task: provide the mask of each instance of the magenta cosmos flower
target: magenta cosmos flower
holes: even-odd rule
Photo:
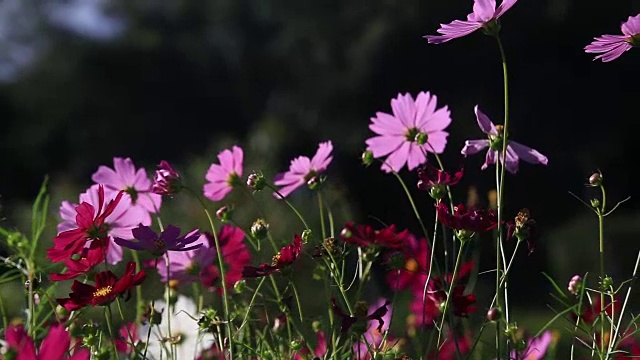
[[[207,172],[205,178],[209,182],[205,184],[203,189],[205,197],[212,201],[220,201],[231,191],[233,187],[241,183],[240,178],[243,173],[243,150],[237,146],[233,146],[232,150],[226,149],[219,153],[218,157],[220,164],[212,164]]]
[[[634,17],[630,16],[627,21],[622,23],[621,27],[622,35],[610,35],[606,34],[595,38],[593,42],[585,47],[585,53],[599,53],[602,55],[597,55],[594,60],[600,59],[604,62],[608,62],[616,59],[634,46],[640,45],[640,13]]]
[[[453,39],[462,37],[474,32],[481,28],[497,31],[497,20],[516,3],[517,0],[505,0],[496,8],[496,0],[474,0],[473,12],[468,15],[466,20],[455,20],[448,24],[442,24],[437,31],[440,35],[429,35],[425,36],[429,43],[436,44],[440,44],[449,41]]]
[[[107,261],[112,264],[118,263],[122,258],[122,248],[113,241],[113,237],[119,237],[125,239],[134,239],[131,230],[140,224],[145,225],[150,225],[151,220],[147,211],[139,206],[132,206],[130,197],[125,196],[121,196],[120,200],[112,206],[107,214],[101,213],[99,225],[99,229],[106,234],[100,234],[100,238],[108,238],[110,242],[107,254]],[[85,219],[79,216],[85,213],[90,216],[97,208],[96,218],[106,202],[112,205],[111,201],[117,198],[118,192],[103,190],[101,186],[97,185],[93,185],[85,192],[81,194],[79,198],[81,206],[63,200],[60,209],[60,215],[63,221],[58,225],[59,237],[64,233],[71,230],[85,227]],[[77,222],[79,219],[83,223]],[[90,235],[87,239],[91,239]]]
[[[88,360],[90,357],[90,352],[85,348],[80,348],[76,349],[73,355],[69,356],[68,353],[70,349],[70,335],[64,328],[64,326],[58,324],[51,326],[38,351],[36,352],[35,344],[24,329],[23,325],[15,325],[11,324],[5,331],[6,347],[7,352],[2,355],[5,359],[36,360],[42,359],[83,360]]]
[[[552,336],[551,331],[546,331],[540,336],[531,338],[527,341],[527,345],[525,349],[519,354],[514,350],[510,353],[510,359],[540,360],[544,358],[546,354],[548,348],[551,344],[553,340]]]
[[[273,194],[276,198],[286,197],[297,188],[307,183],[311,185],[313,182],[318,180],[317,176],[324,171],[332,161],[331,153],[333,149],[331,140],[319,144],[316,154],[310,159],[305,156],[300,156],[292,160],[290,164],[289,171],[282,173],[276,175],[274,184],[281,187],[278,191]]]
[[[488,139],[478,140],[467,140],[461,152],[465,156],[477,153],[488,147],[485,163],[480,168],[484,170],[490,165],[496,163],[496,159],[499,159],[510,173],[514,174],[518,171],[520,159],[532,164],[537,164],[548,165],[548,158],[536,150],[511,140],[508,141],[506,156],[506,165],[501,156],[503,145],[504,130],[502,125],[495,126],[485,113],[480,112],[478,105],[474,108],[479,127],[488,137]]]
[[[161,196],[152,192],[152,181],[148,178],[145,168],[136,169],[133,161],[129,158],[125,158],[113,157],[114,168],[112,169],[106,166],[100,166],[96,172],[92,175],[92,180],[97,184],[102,184],[107,190],[116,191],[123,191],[127,194],[131,201],[131,206],[140,208],[149,213],[156,213],[160,207],[162,200]],[[147,222],[151,221],[150,215],[146,215],[150,218]]]
[[[443,152],[447,142],[448,133],[443,130],[451,123],[450,112],[447,106],[437,109],[437,97],[427,92],[420,92],[415,100],[410,94],[399,94],[397,98],[391,100],[391,106],[393,115],[381,112],[377,112],[375,117],[371,118],[372,122],[369,127],[372,131],[378,135],[366,140],[367,149],[372,152],[374,158],[387,157],[381,168],[387,172],[399,172],[406,163],[409,171],[426,162],[426,151],[438,154]]]

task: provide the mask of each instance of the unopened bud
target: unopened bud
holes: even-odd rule
[[[313,190],[317,189],[320,184],[320,178],[319,180],[318,176],[313,176],[307,181],[307,185],[309,189]]]
[[[228,206],[221,206],[216,212],[216,216],[223,222],[227,222],[231,219],[232,213],[232,208]]]
[[[417,145],[421,146],[427,143],[428,137],[428,136],[426,133],[418,132],[415,137],[415,141],[417,144]]]
[[[613,285],[613,280],[610,276],[606,275],[602,281],[601,286],[601,290],[605,291],[605,292],[610,290],[610,289]]]
[[[594,198],[593,200],[592,198],[590,202],[592,207],[597,209],[598,208],[599,208],[601,203],[600,202],[599,200]]]
[[[302,347],[302,341],[298,340],[293,340],[290,342],[290,346],[291,350],[296,351],[300,350]]]
[[[306,229],[302,232],[301,237],[302,239],[305,244],[310,240],[312,233],[311,229]]]
[[[343,228],[340,234],[343,239],[346,239],[351,238],[352,234],[352,232],[347,228]]]
[[[370,166],[372,164],[374,157],[373,158],[373,154],[370,150],[366,150],[368,151],[363,152],[361,157],[363,165],[366,167]]]
[[[260,173],[258,173],[254,172],[249,175],[247,179],[247,186],[251,189],[255,191],[260,191],[265,187],[266,183],[264,176]]]
[[[578,275],[574,275],[570,280],[569,284],[568,285],[568,290],[571,294],[576,295],[578,295],[581,289],[582,283],[582,278]]]
[[[235,293],[239,294],[242,293],[246,286],[246,284],[245,280],[238,280],[234,285],[234,289]]]
[[[315,332],[317,332],[321,330],[321,327],[322,325],[320,321],[316,320],[317,321],[313,321],[311,325],[312,325],[312,330]]]
[[[488,321],[497,321],[500,317],[500,311],[499,309],[494,307],[489,310],[488,311],[486,317]]]
[[[260,240],[264,239],[267,235],[268,234],[269,224],[263,219],[258,219],[253,222],[253,223],[250,230],[251,230],[251,235],[255,238],[259,240]]]
[[[589,184],[594,187],[603,185],[602,184],[602,174],[598,172],[594,173],[589,177]]]

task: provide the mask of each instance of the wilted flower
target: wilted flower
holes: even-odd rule
[[[271,264],[265,263],[262,264],[257,267],[251,266],[244,266],[242,273],[242,278],[255,278],[269,275],[270,274],[282,269],[294,263],[301,253],[302,239],[297,233],[294,238],[294,242],[285,246],[280,249],[279,253],[274,256]]]
[[[630,16],[626,21],[621,24],[622,35],[603,35],[600,37],[596,37],[593,42],[585,47],[585,53],[602,53],[594,58],[594,60],[600,59],[604,62],[608,62],[616,59],[633,47],[640,45],[640,13],[634,17]]]
[[[102,305],[107,305],[118,296],[129,292],[131,288],[141,284],[145,278],[145,272],[142,270],[136,273],[135,270],[136,266],[134,262],[129,262],[126,267],[125,274],[119,278],[110,271],[103,271],[96,274],[94,279],[95,285],[85,284],[75,280],[71,287],[72,292],[69,294],[69,298],[57,299],[58,303],[68,310],[73,311],[89,305],[93,306]]]
[[[475,111],[479,128],[488,136],[488,139],[480,140],[467,140],[461,152],[465,156],[471,155],[479,152],[488,147],[485,163],[480,167],[484,170],[490,165],[496,163],[496,159],[499,159],[501,163],[505,166],[506,170],[513,174],[517,173],[520,160],[533,164],[537,164],[548,165],[548,159],[536,150],[511,140],[508,140],[506,155],[506,162],[503,160],[502,155],[504,135],[504,128],[500,125],[496,126],[492,122],[485,114],[480,111],[476,104]]]
[[[222,151],[218,155],[219,164],[212,164],[207,172],[205,177],[208,182],[204,185],[203,189],[205,197],[212,201],[221,201],[233,188],[241,183],[240,177],[242,177],[243,171],[243,150],[237,146],[233,146],[231,150],[227,149]]]
[[[121,246],[140,251],[147,251],[157,256],[161,256],[167,251],[186,251],[195,249],[201,246],[201,244],[190,245],[199,238],[198,228],[183,236],[180,236],[180,228],[170,225],[158,236],[150,227],[141,225],[136,228],[132,229],[132,235],[138,241],[131,241],[115,237],[114,241]]]
[[[183,187],[180,175],[173,168],[166,160],[162,160],[159,164],[155,173],[154,180],[152,187],[152,190],[155,194],[171,196],[177,194]]]
[[[482,27],[487,33],[496,34],[499,29],[498,19],[515,4],[517,0],[503,0],[501,4],[496,8],[496,0],[474,0],[473,12],[468,15],[466,20],[455,20],[448,24],[441,24],[441,26],[437,31],[440,35],[429,35],[425,36],[429,43],[436,44],[440,44],[449,41],[453,39],[462,37],[474,32]]]
[[[529,209],[521,209],[518,213],[514,220],[507,223],[507,240],[516,237],[518,241],[522,241],[527,240],[528,249],[529,255],[534,251],[536,242],[539,236],[538,228],[536,222],[531,217]]]
[[[432,198],[439,200],[443,198],[446,194],[446,187],[455,185],[460,181],[463,175],[463,168],[453,174],[448,173],[443,170],[437,168],[429,163],[428,162],[425,166],[418,168],[418,177],[419,179],[417,185],[418,189],[423,190],[429,190]]]
[[[90,357],[90,352],[85,348],[76,349],[73,355],[68,356],[71,340],[70,335],[61,324],[52,325],[47,332],[47,333],[36,354],[36,346],[25,330],[23,325],[15,325],[11,324],[5,329],[6,351],[2,355],[4,359],[35,360],[55,359],[68,360],[88,360]]]
[[[305,156],[300,156],[292,160],[290,164],[289,171],[277,174],[275,178],[274,184],[281,187],[278,191],[273,194],[276,198],[286,197],[299,187],[305,184],[312,185],[317,181],[319,174],[326,170],[333,158],[331,155],[333,148],[331,140],[319,144],[316,154],[310,159]]]
[[[420,92],[415,100],[410,94],[398,94],[397,98],[391,100],[392,115],[387,113],[377,112],[375,117],[371,118],[372,123],[368,127],[378,135],[366,140],[367,150],[371,151],[375,159],[387,156],[381,168],[387,172],[399,172],[406,163],[409,171],[426,162],[426,151],[438,154],[443,152],[447,142],[448,133],[444,129],[451,123],[450,112],[447,106],[437,109],[437,97],[427,92]]]

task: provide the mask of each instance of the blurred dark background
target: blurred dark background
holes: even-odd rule
[[[401,92],[431,91],[451,109],[453,121],[443,162],[452,169],[464,161],[459,154],[465,139],[481,138],[472,109],[477,103],[497,123],[503,114],[502,70],[495,40],[478,33],[441,45],[429,45],[421,36],[435,33],[439,23],[464,18],[471,8],[471,1],[355,0],[294,1],[290,0],[237,1],[70,0],[66,1],[0,0],[0,188],[3,216],[11,219],[15,208],[32,201],[46,173],[55,186],[74,189],[72,200],[90,184],[90,176],[100,164],[111,165],[113,156],[128,156],[151,171],[162,158],[184,167],[197,160],[204,166],[214,160],[218,151],[232,143],[242,144],[254,167],[268,171],[286,168],[291,157],[300,154],[312,155],[321,140],[332,139],[336,150],[329,173],[340,186],[356,221],[366,221],[369,215],[420,232],[398,182],[375,167],[363,168],[358,160],[368,136],[369,119],[377,111],[390,112],[389,100]],[[512,137],[548,155],[549,167],[522,165],[518,176],[507,176],[507,215],[527,206],[541,227],[543,235],[533,256],[521,253],[520,266],[514,270],[514,298],[544,306],[533,293],[544,297],[549,286],[539,273],[545,269],[564,283],[572,274],[593,270],[597,241],[597,220],[569,191],[586,200],[595,194],[584,186],[589,175],[598,169],[603,172],[610,205],[628,196],[632,198],[607,220],[607,239],[609,268],[617,281],[629,276],[638,247],[639,205],[632,175],[637,162],[639,50],[633,49],[612,63],[595,62],[582,50],[596,35],[620,33],[620,23],[640,11],[640,1],[521,0],[502,18],[502,37],[510,67]],[[465,159],[466,176],[456,193],[463,202],[468,188],[474,186],[483,204],[494,183],[493,171],[481,172],[482,155]],[[415,191],[426,218],[432,218],[430,198]],[[403,177],[412,185],[417,176],[404,170]]]

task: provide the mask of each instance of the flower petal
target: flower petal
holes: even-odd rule
[[[622,33],[628,36],[633,36],[635,35],[640,34],[640,14],[639,14],[634,17],[630,16],[626,22],[625,22],[621,25],[621,29]]]
[[[435,131],[437,132],[432,132],[428,134],[428,138],[427,143],[424,147],[427,151],[438,154],[443,153],[447,143],[448,132],[442,131]]]
[[[400,120],[392,115],[385,113],[381,112],[377,112],[375,117],[370,118],[372,122],[369,126],[370,130],[379,135],[404,136],[407,131],[407,129]]]
[[[494,17],[497,18],[501,17],[504,13],[510,9],[517,1],[518,0],[503,0],[501,4],[499,5],[497,9]]]
[[[519,168],[519,156],[514,150],[511,145],[514,142],[510,142],[510,146],[507,146],[506,153],[506,165],[505,162],[501,160],[505,166],[506,170],[513,174],[516,174]],[[501,156],[503,154],[500,154],[500,158]]]
[[[415,125],[415,104],[412,96],[408,93],[404,95],[400,94],[399,93],[397,98],[391,100],[391,106],[394,114],[396,118],[398,118],[407,129],[413,128]]]
[[[521,159],[529,163],[533,164],[537,164],[548,165],[548,158],[536,150],[529,147],[521,144],[514,141],[510,141],[509,145],[517,155]]]
[[[473,13],[469,16],[473,15],[471,19],[467,18],[470,20],[481,21],[486,22],[490,20],[494,17],[494,13],[496,12],[496,0],[475,0],[473,7]]]
[[[483,24],[482,22],[470,21],[455,20],[448,24],[441,24],[441,27],[436,31],[443,35],[429,35],[423,36],[432,44],[440,44],[449,41],[453,39],[462,37],[467,35],[481,28]]]
[[[427,159],[421,148],[417,144],[411,143],[409,147],[408,155],[407,160],[407,164],[408,170],[412,170],[422,164],[426,162]]]
[[[484,139],[480,140],[469,140],[465,141],[465,144],[462,150],[461,149],[461,154],[466,156],[478,153],[489,146],[489,140],[487,139]]]
[[[331,153],[333,149],[332,143],[331,141],[327,141],[319,144],[318,149],[316,153],[311,160],[310,165],[311,168],[318,172],[324,171],[328,166],[332,160]]]
[[[490,135],[498,135],[497,129],[490,119],[480,110],[477,104],[474,108],[474,112],[475,112],[478,124],[480,128],[485,134]]]
[[[368,149],[373,153],[374,158],[379,158],[387,155],[395,151],[404,143],[406,143],[406,140],[404,136],[376,136],[366,140],[366,144],[368,145]]]
[[[482,170],[487,170],[488,166],[496,163],[497,155],[498,157],[498,152],[495,150],[489,149],[486,154],[485,162],[484,163],[481,167]]]
[[[382,166],[382,169],[387,172],[399,172],[405,164],[407,160],[409,155],[409,151],[411,143],[407,142],[403,142],[401,146],[396,150],[389,155]]]

